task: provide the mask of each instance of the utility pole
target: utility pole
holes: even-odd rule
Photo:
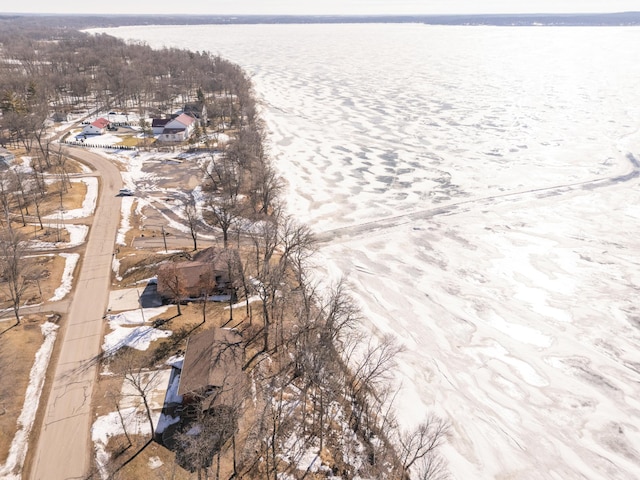
[[[167,245],[166,241],[166,237],[165,232],[163,224],[161,227],[162,231],[163,242],[164,242],[165,253],[168,253]]]

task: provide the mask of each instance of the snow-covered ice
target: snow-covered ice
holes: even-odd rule
[[[444,450],[453,478],[494,479],[584,478],[605,480],[637,478],[640,467],[640,329],[635,298],[640,287],[640,237],[638,233],[640,122],[635,106],[640,102],[640,53],[639,27],[585,28],[456,27],[405,25],[273,25],[122,27],[108,33],[144,41],[155,47],[170,46],[218,52],[247,68],[264,103],[263,115],[270,129],[271,150],[288,184],[288,210],[309,224],[323,242],[316,262],[319,279],[346,276],[363,311],[363,328],[375,336],[394,332],[405,347],[395,372],[401,390],[395,410],[403,427],[411,427],[432,410],[452,423],[452,435]]]

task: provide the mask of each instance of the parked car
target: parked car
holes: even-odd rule
[[[127,188],[122,188],[121,190],[120,188],[118,195],[121,196],[133,196],[134,194],[135,193],[131,190]]]

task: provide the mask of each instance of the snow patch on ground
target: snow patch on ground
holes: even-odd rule
[[[120,265],[120,261],[114,254],[112,258],[112,270],[114,273],[117,281],[121,281],[122,279],[123,278],[119,275]]]
[[[246,307],[247,303],[251,304],[252,303],[256,302],[261,301],[261,299],[258,295],[254,295],[243,301],[236,303],[232,305],[232,308],[236,309]],[[229,305],[223,308],[228,311],[229,307]]]
[[[148,419],[145,413],[136,407],[128,407],[130,408],[121,409],[120,413],[114,412],[98,417],[91,428],[92,439],[96,455],[96,461],[100,474],[103,479],[108,478],[106,466],[109,462],[110,456],[106,448],[110,437],[120,435],[124,435],[125,431],[130,435],[150,436],[151,432],[151,427]],[[160,413],[158,412],[152,412],[152,420],[157,423]]]
[[[148,308],[132,310],[110,315],[107,316],[110,328],[115,329],[121,326],[137,324],[143,324],[150,319],[164,313],[168,310],[169,306],[161,306],[163,307]]]
[[[157,469],[163,465],[163,463],[159,457],[155,456],[154,457],[150,457],[148,463],[148,467],[153,470]]]
[[[150,435],[151,430],[148,418],[139,395],[133,395],[133,403],[131,398],[126,398],[127,386],[123,383],[122,394],[123,399],[119,402],[120,414],[116,411],[97,418],[91,429],[92,439],[96,455],[96,461],[102,478],[107,478],[106,466],[109,461],[110,457],[106,449],[109,438],[119,435],[124,435],[123,423],[125,425],[127,433],[139,435]],[[181,402],[182,398],[177,394],[179,382],[179,375],[175,375],[176,369],[157,372],[147,372],[151,375],[157,375],[157,387],[149,397],[152,412],[151,417],[157,434],[161,434],[167,427],[180,421],[180,417],[174,417],[162,414],[161,409],[171,402]],[[162,385],[168,385],[163,402],[157,403],[162,391]]]
[[[116,244],[126,246],[125,238],[126,234],[131,228],[130,218],[131,216],[131,210],[135,199],[132,197],[123,197],[121,204],[121,220],[120,227],[117,234],[116,240]]]
[[[50,298],[49,301],[57,301],[62,299],[71,291],[73,282],[73,273],[76,265],[79,259],[80,255],[76,253],[61,253],[60,256],[66,259],[65,266],[62,277],[61,285],[55,290],[53,297]]]
[[[164,363],[167,365],[172,366],[176,368],[181,370],[183,366],[184,358],[184,356],[172,356]]]
[[[165,338],[171,336],[173,332],[166,330],[161,330],[148,326],[143,326],[131,328],[126,326],[134,324],[142,324],[147,320],[163,313],[169,308],[167,307],[158,307],[124,312],[114,315],[109,315],[109,324],[112,332],[105,336],[102,347],[104,352],[108,355],[115,353],[119,349],[126,346],[140,350],[145,350],[149,348],[151,342],[161,338]]]
[[[89,228],[87,225],[82,225],[66,224],[62,225],[48,224],[44,224],[45,228],[53,229],[60,228],[64,228],[69,232],[70,240],[69,242],[52,242],[30,241],[28,245],[29,249],[34,250],[66,249],[81,245],[85,241]]]

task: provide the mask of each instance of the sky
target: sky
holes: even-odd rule
[[[72,0],[31,0],[27,2],[16,2],[12,0],[0,0],[0,13],[112,14],[218,14],[223,15],[244,14],[315,15],[379,15],[499,13],[575,13],[640,11],[640,0],[214,0],[206,2],[177,2],[165,0],[108,0],[104,2],[92,2]]]

